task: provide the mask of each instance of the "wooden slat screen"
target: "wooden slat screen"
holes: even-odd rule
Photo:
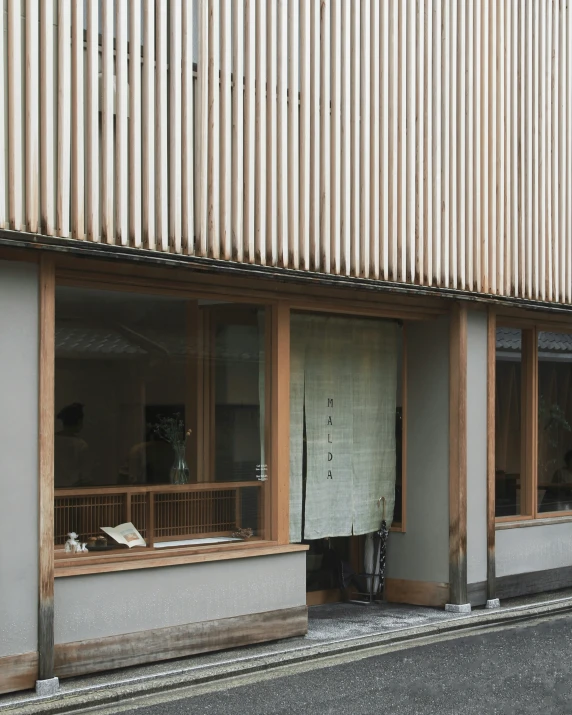
[[[562,0],[266,0],[92,0],[55,3],[51,0],[8,0],[1,19],[0,48],[6,43],[6,78],[0,76],[0,167],[0,227],[160,251],[568,303],[572,302],[572,5]]]

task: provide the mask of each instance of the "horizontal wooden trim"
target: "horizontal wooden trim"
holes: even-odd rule
[[[531,527],[539,526],[554,525],[572,522],[572,512],[562,512],[563,516],[553,517],[546,517],[535,519],[530,519],[514,521],[505,521],[501,522],[497,521],[495,529],[500,530]]]
[[[33,688],[38,675],[38,652],[29,652],[27,653],[0,657],[0,694]]]
[[[510,524],[515,523],[522,523],[533,520],[533,517],[529,515],[516,515],[514,516],[495,517],[495,522],[496,528],[500,528],[500,525],[508,523]]]
[[[313,591],[308,591],[306,594],[306,606],[314,606],[329,603],[336,603],[342,600],[341,590],[339,589],[328,589]]]
[[[501,599],[554,591],[561,589],[572,587],[572,566],[511,575],[496,578],[497,590],[497,597]]]
[[[165,550],[155,550],[149,553],[143,550],[130,554],[121,549],[118,556],[114,551],[92,557],[89,553],[75,556],[77,560],[72,563],[64,559],[57,559],[55,566],[55,578],[67,577],[148,568],[166,567],[197,563],[255,557],[307,551],[308,546],[300,544],[280,545],[263,545],[259,543],[255,545],[242,544],[230,545],[211,549],[192,547],[173,550],[168,555]]]
[[[308,613],[306,605],[279,610],[138,632],[122,635],[55,645],[55,672],[58,677],[64,678],[120,668],[130,667],[146,663],[160,661],[291,637],[306,635],[308,626]]]
[[[188,492],[226,490],[231,489],[252,488],[250,487],[261,488],[265,482],[258,480],[234,482],[209,482],[193,483],[181,485],[149,485],[127,486],[92,487],[63,488],[55,489],[55,497],[77,497],[97,495],[154,493],[158,494],[180,492],[184,493]]]
[[[467,585],[467,595],[468,601],[473,607],[485,605],[487,599],[487,589],[488,585],[486,581],[472,583]]]
[[[402,579],[392,579],[390,578],[386,580],[385,591],[385,597],[388,602],[403,603],[414,605],[419,605],[437,607],[442,607],[448,602],[449,596],[449,584],[436,582],[418,581]]]

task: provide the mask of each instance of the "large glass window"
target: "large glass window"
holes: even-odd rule
[[[522,446],[522,347],[522,331],[517,329],[502,328],[497,330],[496,361],[496,425],[495,433],[496,459],[496,516],[516,516],[523,513],[523,476],[521,467],[523,463]]]
[[[150,546],[157,547],[267,538],[268,520],[262,517],[270,477],[265,460],[265,403],[269,392],[267,383],[266,316],[265,307],[59,286],[56,292],[55,437],[55,544],[63,546],[69,532],[78,533],[78,541],[93,549],[117,547],[115,540],[100,529],[130,522]]]

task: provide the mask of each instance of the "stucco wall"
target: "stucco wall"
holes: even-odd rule
[[[387,577],[422,581],[449,582],[449,332],[448,317],[433,321],[414,323],[407,326],[407,472],[406,533],[390,533],[388,549]]]
[[[487,570],[487,544],[486,540],[487,512],[487,392],[487,313],[469,311],[467,331],[467,575],[469,584],[486,580]]]
[[[540,525],[522,528],[505,529],[496,531],[496,573],[497,577],[564,567],[572,566],[572,523],[568,522],[560,524]]]
[[[0,657],[37,650],[38,566],[38,450],[38,280],[37,267],[31,264],[0,261]]]
[[[302,606],[306,604],[305,581],[305,552],[259,557],[120,572],[55,579],[55,643],[61,643],[117,635],[146,630]]]

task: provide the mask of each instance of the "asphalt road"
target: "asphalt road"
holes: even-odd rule
[[[548,620],[536,621],[468,637],[460,637],[327,667],[317,666],[308,671],[309,664],[291,668],[287,675],[265,674],[253,676],[247,681],[235,681],[233,688],[218,684],[219,690],[181,697],[182,692],[164,693],[144,699],[135,709],[126,703],[107,712],[122,712],[131,715],[276,715],[320,715],[325,714],[370,715],[493,715],[502,713],[567,715],[572,712],[572,616],[560,616]]]

